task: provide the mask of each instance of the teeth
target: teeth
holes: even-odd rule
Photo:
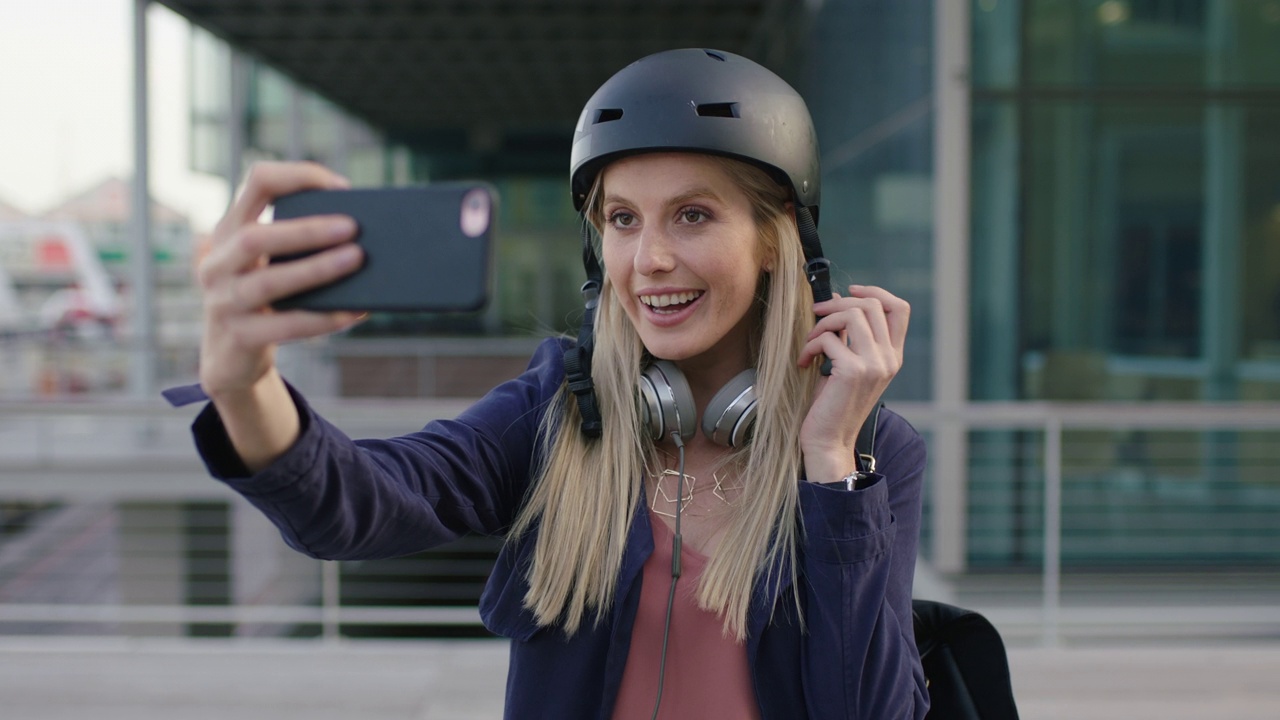
[[[684,291],[686,292],[658,295],[640,295],[641,302],[653,308],[663,308],[671,305],[684,304],[693,301],[702,294],[698,291]]]

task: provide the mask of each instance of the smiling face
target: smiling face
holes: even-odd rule
[[[602,174],[602,253],[606,271],[620,302],[649,352],[656,357],[675,361],[727,363],[745,368],[750,362],[749,352],[755,294],[764,263],[751,202],[718,160],[704,155],[674,153],[640,155],[615,161]]]

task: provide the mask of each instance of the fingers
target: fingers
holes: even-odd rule
[[[334,215],[305,217],[266,224],[257,222],[262,210],[279,196],[306,189],[350,187],[346,179],[316,163],[288,163],[262,162],[252,167],[236,200],[217,226],[213,246],[199,267],[197,275],[209,309],[216,314],[261,312],[273,301],[335,280],[357,269],[363,260],[361,250],[349,242],[356,236],[357,226],[350,217]],[[316,254],[276,265],[269,264],[268,258],[310,252]]]
[[[862,310],[873,331],[875,339],[879,342],[888,342],[901,353],[904,345],[910,317],[910,304],[879,287],[850,285],[850,297],[844,298],[837,296],[826,302],[815,304],[814,310],[821,318],[808,337],[812,338],[821,332],[832,332],[842,328],[853,315],[841,313],[856,308]]]
[[[345,178],[317,163],[305,162],[294,163],[268,162],[258,162],[251,167],[238,195],[218,225],[214,239],[226,236],[243,225],[256,221],[268,205],[280,196],[309,189],[345,189],[351,186]]]
[[[887,322],[890,338],[895,347],[901,349],[905,341],[910,317],[910,306],[908,302],[879,287],[871,286],[851,285],[849,289],[851,296],[873,298],[879,301],[884,311],[884,316]]]
[[[823,333],[839,333],[844,332],[864,334],[870,339],[877,342],[888,343],[891,339],[885,311],[877,300],[871,299],[847,298],[842,302],[829,306],[832,312],[819,318],[807,337],[811,339]]]
[[[846,341],[830,331],[809,340],[802,348],[799,363],[800,367],[806,367],[821,355],[831,359],[836,370],[842,369],[848,372],[864,372],[869,370],[878,375],[883,374],[891,378],[901,366],[901,361],[894,350],[886,346],[861,343],[852,333]]]
[[[266,256],[279,256],[318,250],[352,240],[357,230],[355,222],[348,216],[314,216],[276,222],[267,225],[251,224],[238,228],[227,239],[213,247],[198,270],[201,286],[207,289],[216,284],[218,279],[227,275],[245,272],[261,265]]]
[[[834,296],[831,300],[815,304],[814,309],[820,318],[809,334],[800,358],[800,366],[807,366],[819,353],[833,359],[854,356],[864,358],[860,364],[882,365],[881,358],[896,371],[902,364],[906,332],[909,321],[910,308],[908,303],[880,288],[854,285],[849,287],[849,297]]]
[[[330,283],[358,269],[363,259],[362,250],[356,244],[348,243],[336,248],[300,259],[265,266],[254,272],[233,276],[232,281],[227,283],[228,295],[225,299],[237,310],[247,312],[257,311],[282,298],[288,297],[302,291]]]
[[[286,312],[260,313],[240,318],[234,326],[234,341],[239,347],[253,348],[286,341],[306,338],[340,331],[360,323],[368,314],[349,312],[338,312],[322,313],[307,311],[284,311]]]

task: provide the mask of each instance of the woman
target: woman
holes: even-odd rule
[[[486,627],[512,640],[506,715],[515,718],[920,718],[928,707],[912,633],[910,596],[919,522],[924,445],[910,425],[887,410],[878,416],[875,472],[860,472],[855,445],[860,428],[901,364],[909,307],[884,289],[860,286],[819,303],[823,262],[812,220],[818,208],[817,148],[807,110],[796,92],[763,67],[728,53],[694,49],[658,53],[619,71],[588,102],[575,134],[571,178],[574,201],[599,236],[587,255],[589,311],[580,341],[546,340],[521,377],[501,385],[458,418],[394,439],[350,441],[281,380],[273,361],[276,342],[346,329],[360,318],[352,313],[271,312],[270,301],[351,273],[361,259],[349,218],[321,216],[262,225],[255,220],[275,196],[304,189],[345,187],[345,181],[315,164],[258,165],[215,233],[214,248],[199,270],[206,301],[200,384],[213,402],[194,422],[195,440],[211,471],[270,516],[291,546],[319,558],[344,559],[402,556],[472,532],[509,536],[480,603]],[[268,266],[265,257],[313,249],[324,251],[292,263]]]

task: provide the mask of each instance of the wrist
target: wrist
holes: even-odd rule
[[[846,476],[860,469],[858,463],[855,449],[837,449],[818,452],[806,452],[804,456],[805,472],[806,480],[820,484],[843,483]]]
[[[272,371],[263,380],[248,388],[224,391],[211,397],[232,446],[250,472],[256,472],[264,468],[291,447],[300,435],[301,423],[297,406],[280,376]]]

